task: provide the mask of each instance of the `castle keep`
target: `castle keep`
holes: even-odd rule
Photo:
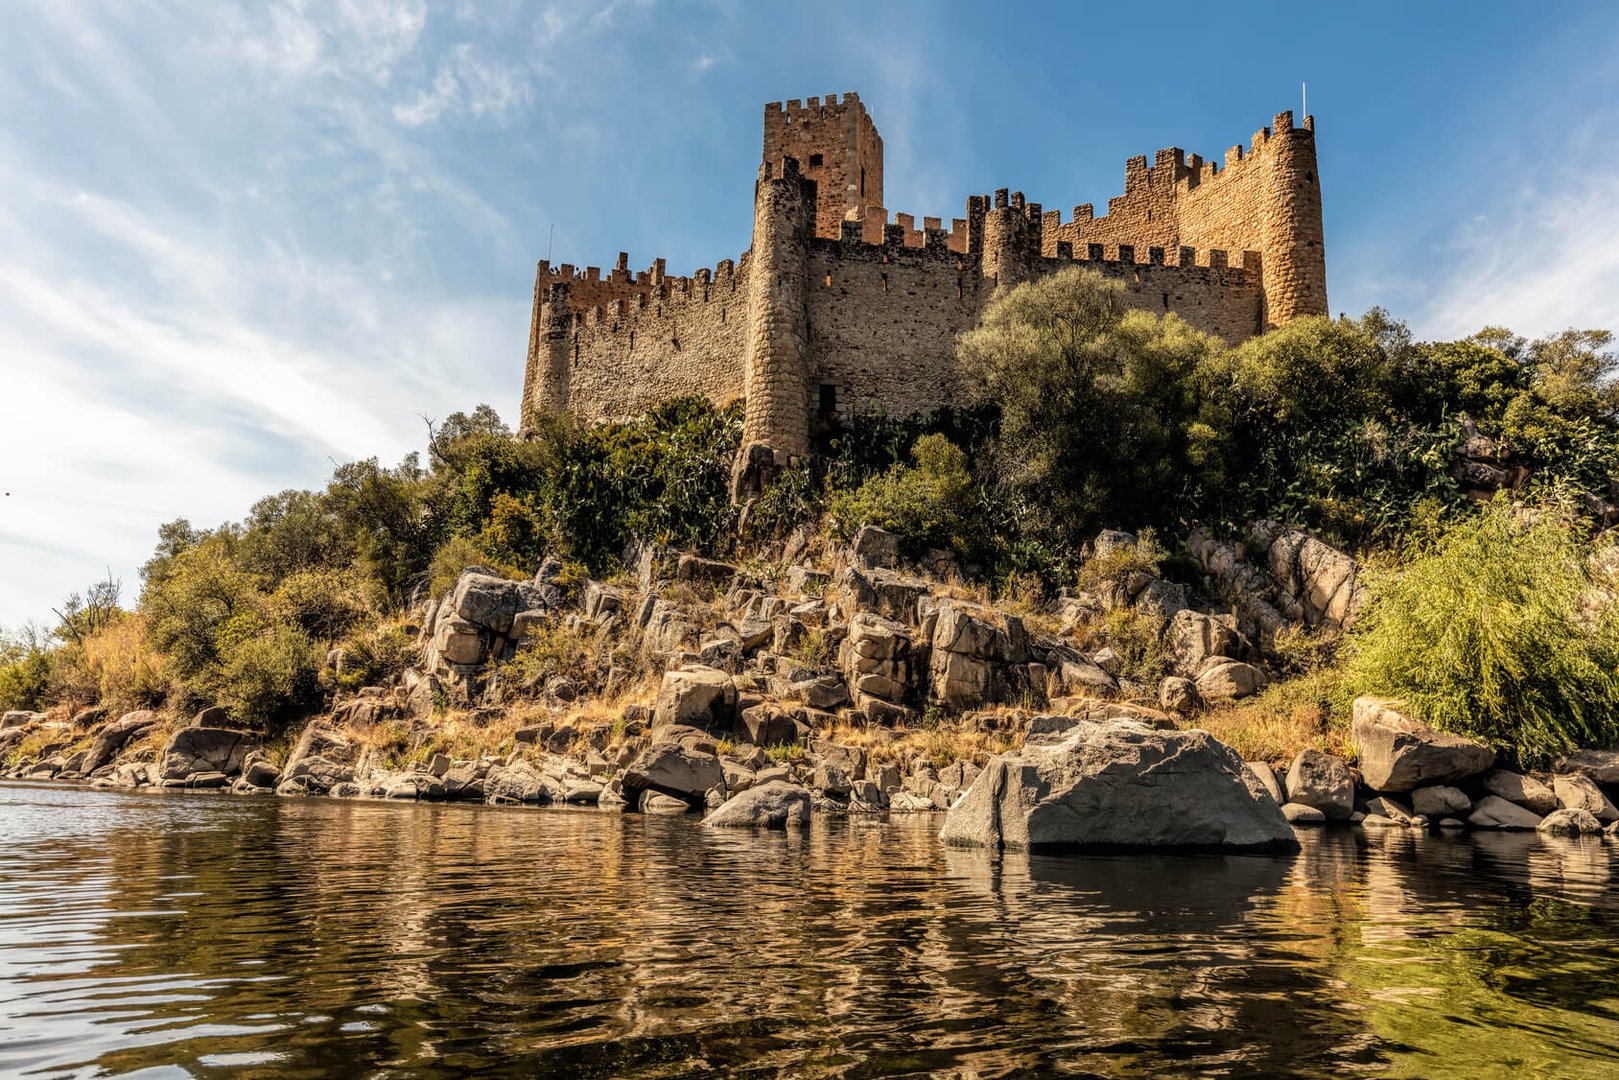
[[[928,411],[953,402],[955,337],[975,325],[995,291],[1079,262],[1125,284],[1125,302],[1153,312],[1172,311],[1197,328],[1235,343],[1296,317],[1327,313],[1321,202],[1312,116],[1296,127],[1289,111],[1225,154],[1223,166],[1173,147],[1126,162],[1124,188],[1099,217],[1091,204],[1077,205],[1068,221],[1018,192],[968,196],[964,217],[950,221],[887,211],[883,198],[883,142],[862,101],[852,93],[765,105],[763,159],[755,189],[752,247],[686,278],[667,275],[662,261],[632,273],[622,252],[611,272],[538,263],[522,408],[525,429],[545,414],[568,411],[590,421],[630,417],[674,396],[698,392],[718,402],[745,399],[744,448],[738,460],[738,496],[753,492],[772,469],[808,453],[815,426],[877,403],[893,416]]]

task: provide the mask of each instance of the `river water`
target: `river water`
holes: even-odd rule
[[[269,1076],[1154,1075],[1608,1076],[1619,1070],[1619,844],[1500,834],[1448,836],[1343,829],[1311,836],[1298,856],[992,856],[938,845],[938,818],[818,820],[801,835],[701,829],[693,820],[587,811],[111,792],[63,786],[0,784],[0,1075]]]

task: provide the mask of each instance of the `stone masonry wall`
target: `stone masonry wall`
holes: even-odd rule
[[[626,302],[618,301],[574,316],[567,367],[569,409],[589,422],[629,418],[676,396],[700,392],[720,405],[741,398],[748,324],[747,287],[750,260],[745,255],[738,265],[725,260],[712,273],[702,272],[690,278],[669,279],[662,291]],[[525,411],[524,426],[531,424],[531,414]]]
[[[998,287],[1040,277],[1078,263],[1124,283],[1126,304],[1156,313],[1169,311],[1233,344],[1297,316],[1326,312],[1324,253],[1312,118],[1296,129],[1288,112],[1255,135],[1251,150],[1231,148],[1223,168],[1174,148],[1127,162],[1124,191],[1100,218],[1084,203],[1069,223],[1013,192],[968,198],[965,217],[944,221],[889,213],[882,205],[882,141],[863,104],[851,94],[765,107],[766,161],[756,191],[753,247],[742,258],[684,278],[667,276],[662,259],[635,273],[622,253],[610,272],[539,264],[521,423],[528,428],[544,413],[568,410],[588,421],[626,418],[680,394],[701,393],[720,403],[749,397],[744,439],[783,459],[803,452],[816,414],[848,415],[876,402],[892,415],[927,412],[956,401],[953,358],[956,336],[975,325]]]
[[[837,94],[827,94],[824,100],[814,97],[801,104],[796,98],[783,104],[775,102],[765,105],[763,161],[775,163],[790,158],[798,162],[802,175],[817,184],[817,235],[836,239],[840,223],[849,210],[855,211],[857,221],[864,218],[867,208],[883,206],[883,143],[874,123],[857,94],[850,92],[839,102]]]

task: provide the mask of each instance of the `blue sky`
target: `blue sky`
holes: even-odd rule
[[[1298,102],[1303,80],[1318,124],[1332,309],[1354,314],[1381,303],[1426,336],[1460,335],[1493,321],[1532,335],[1571,326],[1619,326],[1619,4],[1258,4],[1005,4],[584,0],[551,2],[6,0],[0,18],[0,484],[0,626],[48,616],[50,606],[111,568],[132,596],[159,522],[183,514],[204,525],[239,517],[263,493],[322,484],[334,462],[375,455],[392,462],[423,442],[423,421],[485,400],[515,418],[534,269],[555,226],[553,261],[609,266],[617,251],[685,273],[747,248],[762,103],[857,89],[886,139],[885,197],[891,211],[960,216],[967,194],[1011,186],[1054,209],[1119,193],[1125,158],[1174,144],[1213,157]]]

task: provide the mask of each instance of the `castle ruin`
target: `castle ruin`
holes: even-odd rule
[[[966,216],[951,221],[889,212],[883,204],[883,139],[856,93],[765,105],[763,159],[755,189],[752,247],[686,278],[666,275],[664,260],[632,273],[622,252],[614,269],[537,266],[521,425],[529,429],[545,414],[568,412],[590,421],[628,418],[680,394],[701,393],[718,403],[745,400],[744,434],[735,481],[739,499],[756,491],[773,470],[808,455],[816,429],[875,404],[894,416],[931,411],[954,402],[954,339],[975,324],[998,288],[1047,275],[1077,262],[1123,283],[1126,304],[1155,312],[1172,311],[1192,325],[1234,344],[1296,317],[1327,313],[1323,228],[1312,116],[1296,127],[1289,111],[1225,154],[1223,166],[1173,147],[1126,162],[1124,189],[1099,217],[1090,203],[1075,206],[1070,221],[1009,190],[967,197]]]

